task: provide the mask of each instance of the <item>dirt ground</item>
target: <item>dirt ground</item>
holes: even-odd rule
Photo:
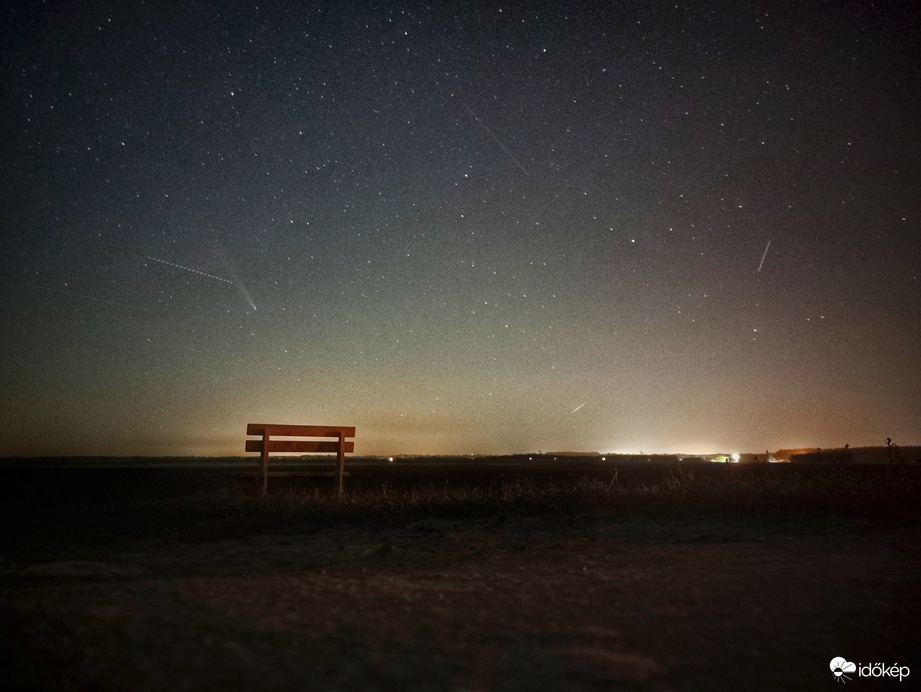
[[[420,520],[399,527],[364,524],[206,541],[136,540],[114,544],[88,558],[0,563],[0,680],[4,689],[109,690],[427,690],[597,690],[832,689],[836,681],[828,666],[833,657],[911,666],[911,677],[921,677],[921,550],[921,528],[905,523],[826,518],[793,521],[706,515],[610,516],[589,515]],[[911,681],[853,679],[853,689],[909,689]]]

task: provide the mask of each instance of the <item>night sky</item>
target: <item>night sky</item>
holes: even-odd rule
[[[643,2],[116,3],[12,2],[2,8],[2,250],[0,254],[0,455],[241,455],[248,422],[355,425],[357,454],[482,454],[538,451],[761,452],[778,448],[921,443],[921,11],[917,2]]]

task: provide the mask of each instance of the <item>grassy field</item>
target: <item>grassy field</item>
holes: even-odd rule
[[[236,478],[239,469],[227,463],[191,462],[6,465],[0,497],[4,534],[0,549],[0,683],[4,689],[399,689],[811,689],[835,683],[828,664],[832,658],[905,665],[921,676],[921,590],[921,469],[914,466],[721,465],[664,460],[651,462],[568,460],[438,460],[352,463],[345,497],[337,498],[322,486],[317,497],[309,479],[275,483],[268,498],[258,497]],[[898,681],[860,679],[860,689],[891,688]]]

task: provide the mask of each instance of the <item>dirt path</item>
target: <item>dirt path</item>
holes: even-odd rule
[[[921,677],[920,620],[921,531],[908,527],[881,527],[826,521],[807,523],[599,517],[554,517],[483,521],[425,520],[394,529],[346,526],[302,534],[266,535],[196,544],[137,542],[85,560],[0,565],[0,612],[4,625],[1,645],[10,653],[1,676],[15,688],[170,690],[191,689],[573,689],[822,689],[834,683],[828,664],[832,657],[907,664]],[[876,687],[890,689],[899,684],[887,679]],[[873,689],[873,681],[860,680],[860,690]]]

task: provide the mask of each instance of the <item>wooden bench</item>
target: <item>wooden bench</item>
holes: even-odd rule
[[[355,427],[272,424],[247,424],[247,436],[259,435],[260,439],[246,439],[245,452],[260,452],[259,471],[255,474],[262,496],[267,493],[267,480],[269,476],[321,476],[334,477],[338,495],[343,495],[343,478],[349,475],[344,469],[345,463],[345,454],[354,452],[354,441],[345,439],[355,437]],[[303,469],[269,470],[269,459],[278,460],[286,457],[269,457],[273,453],[327,454],[335,453],[336,464],[334,470],[308,469],[309,463],[301,465]],[[327,438],[325,439],[279,439],[277,438]]]

